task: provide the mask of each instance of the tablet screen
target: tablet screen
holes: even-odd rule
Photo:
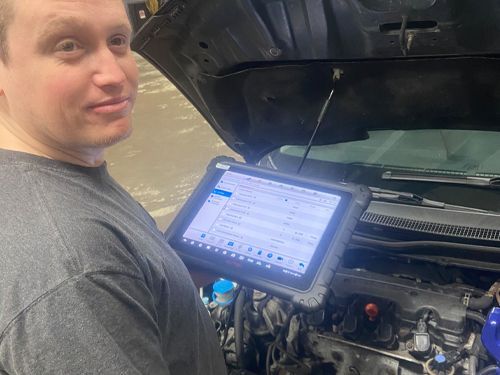
[[[306,273],[317,250],[321,240],[341,201],[341,195],[316,190],[269,179],[227,170],[217,181],[183,234],[182,241],[196,248],[259,267],[299,278]]]

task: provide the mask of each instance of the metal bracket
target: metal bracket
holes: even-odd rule
[[[399,42],[401,50],[403,56],[407,56],[412,46],[414,40],[416,36],[416,32],[407,32],[408,15],[404,15],[402,18],[402,22],[399,37]]]
[[[470,302],[470,300],[472,296],[470,293],[466,293],[464,296],[463,300],[462,301],[464,305],[468,307]]]
[[[333,76],[332,78],[334,82],[338,80],[340,80],[341,76],[343,73],[343,71],[341,69],[337,68],[333,68]]]

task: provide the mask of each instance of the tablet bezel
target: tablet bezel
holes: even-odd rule
[[[289,299],[309,310],[313,310],[323,304],[327,293],[327,289],[347,244],[345,238],[349,238],[363,210],[367,207],[370,195],[368,189],[357,186],[326,182],[294,175],[290,175],[267,169],[236,162],[228,158],[216,158],[208,167],[207,172],[166,233],[167,241],[186,263],[207,269],[245,285]],[[308,267],[302,278],[257,267],[253,264],[200,249],[183,241],[183,235],[215,187],[221,176],[229,170],[300,187],[340,196],[340,201],[324,232]]]

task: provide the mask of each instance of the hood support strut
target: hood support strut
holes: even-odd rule
[[[332,88],[330,93],[323,105],[320,113],[317,119],[317,123],[312,135],[309,141],[299,166],[297,170],[297,174],[300,174],[301,170],[306,159],[311,149],[314,140],[321,124],[322,124],[324,117],[328,110],[330,106],[335,90],[335,84],[340,78],[343,73],[343,71],[337,68],[333,68],[333,74],[332,78],[333,82]]]

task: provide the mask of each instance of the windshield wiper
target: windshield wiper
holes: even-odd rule
[[[470,207],[448,204],[444,202],[431,200],[416,194],[409,192],[403,192],[379,188],[377,187],[369,187],[372,193],[372,199],[386,201],[397,203],[404,203],[417,205],[427,207],[446,209],[465,211],[479,212],[486,213],[491,211]]]
[[[500,189],[500,177],[495,177],[491,178],[487,177],[467,176],[453,176],[437,174],[411,173],[387,171],[382,174],[382,179],[391,180],[417,181],[426,182],[431,182],[453,184],[465,185],[495,189]]]

